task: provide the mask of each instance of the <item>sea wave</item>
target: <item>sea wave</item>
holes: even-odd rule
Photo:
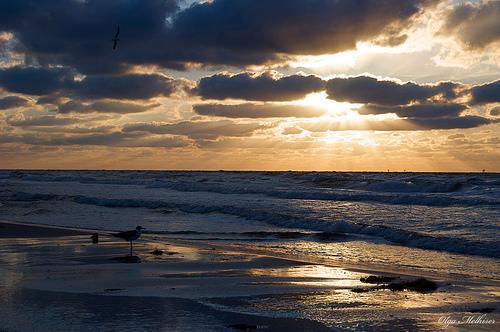
[[[458,181],[454,182],[434,183],[428,183],[420,184],[409,181],[383,181],[385,182],[374,183],[367,186],[366,190],[370,191],[387,192],[407,192],[430,193],[447,193],[459,191],[463,186],[464,184]]]
[[[7,195],[4,191],[1,197],[2,201],[49,201],[54,200],[61,201],[65,200],[77,203],[104,207],[117,208],[173,209],[187,213],[221,213],[241,217],[247,219],[265,222],[272,225],[318,232],[329,234],[347,233],[369,235],[383,238],[392,242],[407,246],[467,254],[500,258],[500,246],[498,241],[483,241],[432,235],[381,225],[371,225],[340,220],[333,221],[293,216],[284,212],[280,213],[264,209],[260,210],[255,208],[226,205],[214,205],[206,206],[197,204],[177,203],[156,200],[134,199],[121,199],[94,197],[79,195],[64,195],[15,192]]]
[[[500,177],[495,174],[456,174],[434,173],[353,173],[319,172],[200,172],[109,171],[0,171],[0,179],[18,179],[22,181],[55,182],[74,182],[84,184],[135,185],[151,189],[160,188],[183,192],[211,192],[229,195],[262,195],[275,198],[292,199],[342,201],[369,202],[400,205],[406,204],[436,207],[461,206],[490,206],[497,207],[500,203]]]
[[[406,204],[432,206],[438,207],[459,206],[472,206],[485,205],[496,206],[500,205],[500,200],[493,197],[489,197],[481,195],[466,195],[462,196],[452,195],[444,195],[436,191],[438,187],[429,187],[426,191],[420,190],[411,190],[413,186],[402,186],[398,183],[398,190],[390,189],[396,185],[388,183],[382,183],[371,185],[367,188],[372,190],[347,189],[333,190],[313,190],[306,188],[301,188],[301,190],[288,189],[258,189],[260,188],[230,186],[226,184],[196,183],[181,183],[159,182],[159,181],[148,186],[148,188],[160,188],[185,192],[211,192],[230,195],[239,194],[255,194],[278,198],[289,199],[318,200],[337,201],[370,202],[399,205]],[[459,187],[459,184],[447,184],[450,189]]]

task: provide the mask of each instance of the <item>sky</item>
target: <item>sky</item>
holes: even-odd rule
[[[0,0],[0,168],[73,169],[313,170],[346,171],[500,171],[500,1],[399,0],[74,0]],[[117,48],[113,50],[113,41],[118,25],[120,30]]]

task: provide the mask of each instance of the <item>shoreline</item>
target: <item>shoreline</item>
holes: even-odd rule
[[[0,318],[10,318],[7,332],[29,330],[33,326],[23,325],[21,307],[38,303],[32,311],[32,320],[48,324],[45,330],[63,331],[44,318],[55,314],[39,309],[45,306],[56,306],[68,302],[69,308],[61,308],[65,320],[70,320],[68,311],[85,311],[85,315],[98,315],[93,306],[109,311],[110,316],[100,318],[104,324],[108,319],[121,326],[117,319],[123,306],[133,306],[147,319],[156,306],[166,308],[162,316],[183,315],[187,317],[204,317],[193,330],[233,331],[243,328],[250,330],[260,328],[272,331],[302,330],[307,331],[329,331],[350,328],[360,320],[383,329],[399,324],[402,331],[411,329],[420,324],[426,324],[438,330],[446,330],[438,319],[444,315],[459,315],[472,311],[493,310],[486,315],[500,323],[500,302],[492,295],[500,290],[497,283],[431,278],[437,282],[439,290],[428,293],[410,291],[370,290],[374,286],[359,281],[368,276],[391,276],[404,281],[418,276],[366,268],[308,261],[244,249],[203,240],[199,241],[172,240],[153,234],[145,234],[134,246],[134,252],[143,262],[139,264],[128,264],[115,260],[128,254],[128,243],[103,235],[99,244],[91,244],[90,232],[16,223],[0,222],[1,263],[0,268],[0,293],[8,294],[4,303],[0,303]],[[172,329],[181,331],[195,323],[175,321]],[[93,322],[84,321],[81,330],[92,330]],[[6,227],[11,228],[10,236],[1,236]],[[163,255],[153,255],[154,250],[161,250]],[[117,307],[112,304],[114,300],[123,304]],[[39,237],[27,237],[38,233]],[[126,321],[129,325],[137,322]]]
[[[500,279],[490,279],[483,277],[476,277],[468,275],[464,275],[450,274],[445,272],[427,271],[422,271],[409,269],[405,269],[399,266],[394,268],[389,265],[383,265],[371,263],[361,262],[355,264],[316,257],[298,255],[292,256],[281,253],[271,252],[265,249],[250,248],[225,242],[222,243],[208,239],[192,239],[172,238],[159,233],[148,233],[147,231],[143,233],[143,238],[147,238],[149,242],[162,241],[166,241],[180,245],[189,246],[205,249],[215,248],[219,250],[229,251],[246,254],[263,256],[283,260],[288,260],[299,263],[310,264],[318,264],[336,268],[340,268],[355,272],[371,274],[389,274],[404,277],[423,277],[442,281],[467,282],[491,285],[494,286],[500,286]],[[3,229],[15,227],[11,231],[11,235],[4,233],[9,237],[29,238],[44,237],[53,237],[86,235],[91,236],[94,232],[105,237],[114,232],[100,229],[79,228],[20,222],[0,219],[0,240],[4,237]]]

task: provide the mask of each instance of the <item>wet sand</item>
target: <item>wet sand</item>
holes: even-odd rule
[[[353,269],[271,256],[260,253],[243,252],[205,241],[173,241],[157,235],[145,234],[134,246],[134,254],[140,257],[141,263],[124,263],[117,259],[128,255],[128,243],[122,242],[103,233],[98,244],[93,244],[90,239],[92,232],[16,224],[0,223],[0,320],[5,331],[115,331],[119,330],[148,331],[234,331],[241,330],[284,331],[311,331],[360,330],[371,331],[456,330],[457,326],[445,323],[441,317],[459,318],[466,314],[495,320],[494,324],[465,325],[470,330],[495,331],[499,326],[499,288],[493,284],[454,280],[434,279],[439,287],[436,292],[424,293],[408,291],[396,292],[385,289],[356,293],[352,289],[372,286],[359,280],[364,277],[384,272],[370,271],[365,268]],[[392,274],[396,278],[408,278],[408,276]],[[152,254],[156,250],[162,251],[161,255]]]
[[[53,237],[57,237],[88,234],[87,233],[79,230],[74,230],[70,229],[47,226],[43,226],[31,225],[19,223],[12,223],[0,222],[0,238],[36,238]]]
[[[137,244],[134,253],[142,257],[142,264],[123,264],[113,258],[125,257],[129,245],[101,235],[102,242],[92,245],[90,238],[91,232],[1,222],[0,227],[0,242],[2,246],[0,272],[0,320],[4,323],[0,331],[113,331],[123,330],[138,331],[223,331],[254,330],[283,331],[328,331],[335,330],[312,320],[292,318],[266,317],[221,310],[194,300],[202,295],[241,294],[241,290],[224,289],[224,282],[200,284],[186,282],[185,276],[174,278],[167,273],[173,270],[183,274],[200,273],[208,269],[248,269],[271,264],[275,266],[290,266],[294,263],[265,258],[253,259],[241,256],[230,262],[227,253],[223,258],[212,250],[202,253],[193,248],[162,244],[164,255],[152,255],[150,249],[159,247],[156,243]]]

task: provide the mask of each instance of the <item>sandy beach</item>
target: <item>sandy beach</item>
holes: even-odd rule
[[[99,244],[93,244],[90,238],[92,232],[3,222],[0,226],[1,259],[0,276],[0,317],[3,323],[2,331],[108,331],[126,329],[137,331],[218,331],[259,330],[278,331],[411,330],[495,330],[499,321],[499,304],[496,300],[500,290],[495,282],[487,282],[434,279],[438,289],[424,292],[410,289],[397,291],[359,280],[371,275],[393,277],[400,283],[418,277],[370,270],[362,266],[357,269],[313,263],[257,253],[244,252],[205,241],[175,241],[164,239],[157,234],[145,235],[134,245],[134,254],[141,258],[141,263],[125,263],[119,259],[128,254],[128,243],[118,241],[101,231]],[[449,323],[464,316],[478,318],[476,323],[458,325]]]

